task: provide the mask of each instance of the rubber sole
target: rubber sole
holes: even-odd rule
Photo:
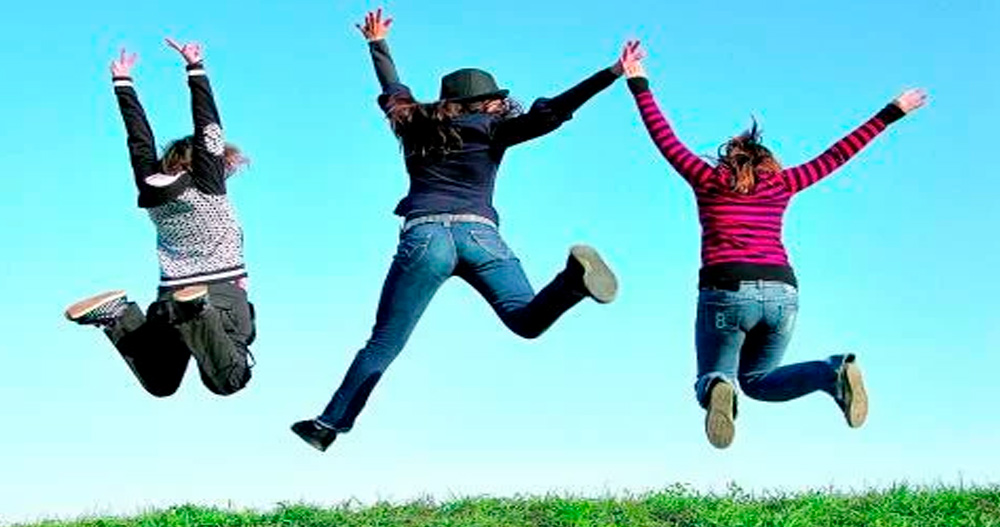
[[[77,321],[91,312],[113,301],[126,296],[126,292],[122,290],[115,290],[102,293],[79,301],[66,308],[65,313],[66,318],[72,321]]]
[[[205,285],[192,285],[177,290],[172,293],[172,298],[178,302],[190,302],[205,297],[208,293],[208,287]]]
[[[715,447],[721,449],[727,448],[732,443],[735,433],[735,427],[733,415],[735,392],[733,386],[727,382],[719,381],[714,384],[710,391],[705,423],[705,429],[708,440]]]
[[[853,428],[857,428],[862,426],[866,420],[868,412],[868,398],[860,368],[853,362],[847,362],[844,366],[845,385],[844,390],[845,405],[844,410],[845,417],[849,426]]]
[[[584,285],[590,295],[596,301],[603,304],[610,303],[615,299],[618,287],[616,276],[599,255],[594,248],[584,245],[574,245],[570,251],[572,256],[584,268],[583,281]]]

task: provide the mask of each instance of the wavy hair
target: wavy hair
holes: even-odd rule
[[[509,97],[463,102],[443,100],[434,103],[424,104],[418,102],[410,96],[399,94],[391,97],[387,104],[386,114],[393,131],[407,155],[416,155],[422,157],[439,157],[462,149],[463,143],[453,120],[462,115],[477,113],[487,113],[495,115],[501,119],[508,119],[519,115],[524,112],[519,102]],[[498,106],[490,105],[494,101],[500,101]]]
[[[190,172],[191,168],[194,139],[193,135],[189,135],[170,142],[165,146],[160,163],[162,172],[166,174],[177,174],[183,172]],[[226,177],[234,174],[244,165],[249,164],[249,159],[244,155],[238,146],[226,142],[223,153]]]
[[[732,138],[718,148],[717,166],[730,174],[730,184],[733,191],[742,194],[749,194],[755,187],[760,173],[781,171],[782,167],[771,151],[762,144],[762,133],[754,119],[752,127],[743,133]]]

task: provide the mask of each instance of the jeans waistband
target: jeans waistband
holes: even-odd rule
[[[432,214],[411,219],[405,222],[400,230],[404,232],[411,228],[421,224],[438,222],[443,223],[447,226],[452,223],[478,223],[488,225],[496,229],[497,226],[495,222],[487,218],[474,214]]]

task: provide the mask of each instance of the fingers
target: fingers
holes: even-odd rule
[[[165,40],[167,45],[172,48],[179,52],[182,52],[182,47],[173,39],[169,37],[168,36]]]

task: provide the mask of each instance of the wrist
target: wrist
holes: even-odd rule
[[[637,75],[629,77],[627,81],[629,89],[633,94],[637,94],[642,92],[649,91],[649,83],[648,79],[644,76]]]

